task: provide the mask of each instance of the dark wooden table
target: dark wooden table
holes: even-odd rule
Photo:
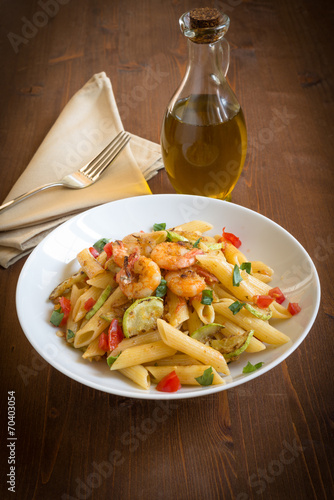
[[[264,214],[294,235],[308,251],[318,269],[322,287],[322,301],[318,317],[306,340],[286,361],[252,382],[211,396],[163,403],[118,397],[94,390],[69,379],[44,362],[25,338],[15,312],[15,289],[25,258],[1,273],[1,404],[3,420],[1,446],[2,465],[1,498],[48,500],[59,499],[236,499],[333,499],[332,451],[333,423],[333,218],[333,8],[330,1],[288,0],[228,0],[211,4],[224,9],[232,19],[228,37],[232,49],[229,79],[245,111],[250,142],[244,171],[234,192],[233,202]],[[178,18],[185,10],[211,2],[182,0],[110,1],[49,0],[35,1],[2,1],[1,30],[1,168],[0,201],[4,199],[70,97],[95,73],[104,71],[110,76],[125,128],[158,143],[164,108],[184,72],[187,59],[186,43],[178,29]],[[7,391],[15,391],[16,411],[16,494],[8,492],[7,401]],[[163,171],[150,182],[153,193],[174,192]],[[33,21],[39,28],[30,28]]]

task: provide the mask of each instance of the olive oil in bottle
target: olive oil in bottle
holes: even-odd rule
[[[228,29],[230,21],[227,15],[214,8],[206,7],[194,9],[182,15],[180,19],[181,32],[188,38],[188,66],[183,80],[171,99],[164,116],[161,133],[161,148],[165,169],[172,184],[177,193],[200,195],[220,199],[229,200],[243,168],[247,146],[247,134],[244,116],[240,105],[226,78],[229,65],[229,45],[224,36]]]
[[[187,98],[177,101],[171,111],[167,110],[164,119],[161,137],[162,154],[166,171],[173,186],[178,193],[201,195],[221,199],[227,198],[232,191],[241,173],[246,155],[247,137],[245,122],[241,107],[237,107],[233,116],[224,122],[221,103],[216,95],[193,95]]]

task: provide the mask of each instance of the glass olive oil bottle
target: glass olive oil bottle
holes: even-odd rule
[[[245,160],[247,145],[247,134],[244,116],[241,108],[225,77],[229,63],[229,46],[223,37],[229,26],[229,18],[215,9],[204,9],[195,9],[183,15],[180,20],[181,29],[188,38],[189,60],[186,75],[167,108],[163,121],[161,136],[162,154],[165,168],[172,185],[178,193],[201,195],[221,199],[230,199],[230,195],[241,173]]]

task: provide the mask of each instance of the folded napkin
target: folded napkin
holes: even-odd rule
[[[0,214],[0,265],[6,268],[28,253],[55,227],[77,213],[94,206],[118,199],[147,194],[151,194],[147,181],[162,167],[160,146],[133,134],[131,140],[111,166],[107,168],[100,179],[93,185],[83,190],[75,190],[59,187],[48,189],[32,196]],[[93,76],[71,99],[61,113],[23,173],[14,186],[3,203],[43,184],[59,180],[68,174],[76,171],[100,152],[123,128],[109,79],[103,71]]]

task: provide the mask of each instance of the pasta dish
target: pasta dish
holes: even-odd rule
[[[241,241],[237,236],[222,229],[221,235],[211,236],[205,234],[214,228],[210,223],[196,220],[168,229],[164,223],[154,224],[151,232],[141,231],[127,235],[121,240],[102,239],[77,254],[80,270],[58,285],[48,297],[55,304],[49,321],[57,328],[57,335],[82,353],[82,357],[89,361],[105,361],[112,372],[116,370],[145,390],[154,382],[158,391],[175,392],[184,385],[205,386],[213,384],[224,384],[224,376],[229,375],[229,365],[247,353],[263,351],[269,345],[277,346],[289,342],[289,337],[270,324],[271,318],[287,319],[301,311],[297,303],[282,304],[286,300],[280,288],[270,286],[274,271],[262,261],[249,261],[240,249]],[[242,372],[253,371],[260,368],[262,363],[253,366],[249,361]]]

